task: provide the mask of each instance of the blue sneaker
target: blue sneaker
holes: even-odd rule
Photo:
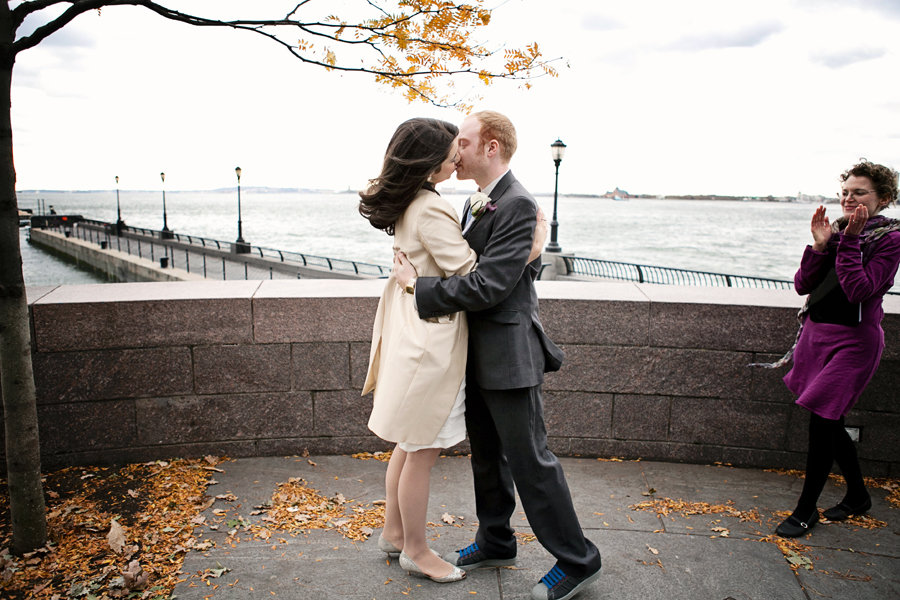
[[[472,543],[467,547],[445,555],[442,558],[449,563],[466,571],[478,568],[487,567],[499,567],[515,565],[516,560],[515,556],[508,558],[495,558],[489,557],[478,547],[477,543]]]
[[[580,591],[600,576],[600,569],[591,574],[581,577],[567,576],[557,564],[533,587],[530,597],[534,600],[567,600],[573,597]]]

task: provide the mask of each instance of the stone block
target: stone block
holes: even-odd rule
[[[791,469],[803,470],[805,467],[806,457],[805,453],[761,449],[755,448],[745,448],[723,447],[721,453],[721,463],[739,467],[757,467],[764,465],[770,468]]]
[[[371,343],[357,342],[353,342],[350,346],[351,382],[352,388],[361,390],[364,385],[367,372],[370,353]]]
[[[721,447],[660,441],[628,440],[606,440],[570,438],[569,455],[575,456],[609,458],[619,458],[625,460],[655,460],[700,463],[712,463],[721,460],[722,451]]]
[[[383,279],[363,281],[309,280],[263,282],[254,297],[254,332],[257,343],[292,342],[351,342],[371,340],[372,328],[379,297],[386,283]]]
[[[620,394],[614,396],[612,409],[612,438],[628,440],[646,440],[667,441],[668,435],[669,419],[672,401],[668,396],[648,396]]]
[[[858,403],[856,408],[852,409],[845,418],[845,426],[860,428],[860,440],[856,445],[860,461],[896,461],[896,448],[900,442],[897,432],[900,425],[900,417],[894,414],[864,410],[864,406]],[[789,418],[785,449],[805,456],[808,449],[808,436],[810,412],[798,406],[792,406]]]
[[[185,347],[161,347],[140,349],[104,350],[33,354],[33,362],[37,401],[42,404],[125,398],[132,398],[188,394],[192,392],[192,380],[190,350]]]
[[[200,458],[208,455],[233,457],[231,458],[256,456],[257,449],[255,441],[245,441],[241,442],[216,442],[163,446],[138,446],[98,450],[82,451],[49,455],[42,455],[42,468],[51,468],[84,465],[104,466],[182,458]]]
[[[572,438],[564,437],[548,437],[547,444],[548,449],[557,456],[572,456],[571,443]]]
[[[193,348],[195,391],[199,394],[227,394],[257,392],[289,391],[291,387],[291,347],[286,344],[242,344],[234,345],[201,346]]]
[[[795,316],[803,301],[791,290],[773,290],[750,288],[638,284],[639,288],[651,302],[650,345],[660,346],[782,353],[793,342],[798,325]]]
[[[342,391],[318,391],[313,393],[315,420],[314,434],[320,436],[363,436],[371,433],[367,425],[372,406],[372,399],[370,395],[363,397],[358,390],[346,390]]]
[[[59,290],[74,287],[98,287],[127,285],[144,286],[196,285],[192,283],[133,283],[129,284],[98,284],[94,286],[63,286],[34,303],[32,309],[36,350],[43,352],[98,349],[176,346],[202,344],[249,343],[252,337],[251,303],[249,298],[187,298],[137,299],[97,301],[57,302]]]
[[[30,286],[26,287],[26,300],[29,305],[29,311],[30,309],[30,305],[39,300],[60,286],[52,285],[48,285],[46,286]]]
[[[900,360],[887,359],[883,357],[875,374],[858,401],[856,407],[862,409],[896,414],[900,409],[900,398],[898,378],[900,371]],[[886,340],[886,346],[892,345],[892,340]],[[900,345],[899,337],[893,345]]]
[[[366,436],[307,437],[267,440],[260,440],[258,450],[260,456],[302,455],[305,451],[314,456],[345,454],[354,454],[360,452],[382,452],[393,449],[394,444],[382,440],[373,434]]]
[[[279,393],[199,396],[143,399],[137,401],[137,443],[148,446],[255,439],[307,435],[312,429],[313,419],[312,402],[309,392]]]
[[[543,327],[552,340],[558,344],[577,344],[647,346],[649,338],[649,303],[637,301],[570,300],[548,299],[540,301],[540,316]]]
[[[750,371],[746,366],[750,355],[744,353],[660,348],[638,348],[599,346],[567,345],[562,348],[566,353],[566,359],[561,370],[547,375],[547,389],[654,395],[736,398],[748,397],[750,391]]]
[[[897,463],[884,461],[871,461],[863,459],[860,459],[860,466],[865,477],[888,477],[895,478],[897,477],[896,466]]]
[[[736,400],[679,398],[672,401],[669,440],[697,444],[772,449],[783,450],[790,407],[777,407],[770,404]]]
[[[725,306],[710,304],[658,303],[653,302],[650,311],[650,345],[660,347],[693,348],[750,352],[782,352],[791,346],[796,335],[798,324],[794,316],[797,310],[774,307]]]
[[[776,369],[757,367],[748,367],[751,377],[751,391],[749,399],[760,402],[789,403],[794,402],[794,396],[788,389],[783,380],[784,375],[791,369],[792,364],[788,363]],[[770,363],[778,360],[784,355],[764,354],[755,353],[750,362],[757,363]]]
[[[292,360],[293,384],[295,390],[340,390],[350,388],[350,345],[346,342],[315,342],[313,343],[298,343],[292,344]]]
[[[610,434],[612,396],[608,394],[603,394],[576,392],[548,392],[543,395],[544,405],[544,420],[548,435],[555,437],[607,438]]]
[[[134,400],[117,400],[45,405],[38,406],[38,420],[42,457],[63,453],[124,448],[133,445],[136,435],[136,418]]]
[[[897,450],[900,446],[900,415],[865,411],[852,411],[845,420],[846,425],[860,428],[860,440],[857,446],[859,458],[874,461],[896,461],[898,456]]]
[[[882,463],[878,465],[869,465],[867,460],[864,462],[859,462],[863,469],[863,473],[870,473],[877,477],[887,477],[900,478],[900,462],[894,461],[887,463]]]
[[[883,330],[885,334],[885,348],[882,357],[882,362],[886,360],[895,361],[900,361],[900,308],[895,312],[887,312],[895,306],[900,306],[900,296],[894,296],[886,297],[884,303],[884,308],[886,312],[881,324]],[[896,277],[897,281],[900,282],[900,277]]]
[[[783,448],[787,451],[794,452],[806,453],[808,446],[808,436],[810,413],[796,404],[792,404],[789,409],[787,418],[785,439]]]
[[[258,343],[302,342],[347,342],[371,340],[373,322],[378,299],[367,298],[256,298],[254,302],[254,330],[255,338]]]

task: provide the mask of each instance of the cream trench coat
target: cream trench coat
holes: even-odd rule
[[[468,334],[465,312],[424,320],[419,317],[413,296],[402,289],[391,277],[386,284],[378,306],[374,324],[368,371],[362,394],[374,391],[374,402],[368,425],[375,434],[387,441],[423,445],[432,443],[450,414],[465,375]],[[477,256],[463,239],[458,218],[450,204],[434,192],[422,189],[395,225],[394,251],[404,251],[419,276],[447,277],[466,274],[475,268]]]

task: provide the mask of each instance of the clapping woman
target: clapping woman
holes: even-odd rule
[[[898,198],[898,173],[890,168],[863,160],[841,175],[841,217],[830,224],[824,206],[816,210],[811,220],[812,245],[807,246],[794,280],[797,293],[809,295],[801,330],[793,356],[794,365],[784,378],[788,388],[799,397],[795,402],[810,412],[809,437],[805,481],[796,509],[775,530],[782,537],[796,537],[804,534],[819,521],[817,503],[833,464],[837,463],[846,482],[846,494],[839,504],[823,512],[826,519],[836,521],[867,512],[871,507],[871,499],[866,489],[854,445],[844,427],[844,418],[857,401],[877,369],[884,346],[882,298],[892,285],[900,263],[900,221],[879,214]]]

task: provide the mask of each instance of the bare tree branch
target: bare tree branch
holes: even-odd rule
[[[71,0],[33,0],[22,3],[10,11],[13,19],[13,26],[17,28],[24,20],[27,16],[56,4],[69,3]]]
[[[407,93],[438,106],[453,106],[459,103],[448,104],[432,97],[416,83],[428,78],[465,75],[489,78],[521,79],[536,77],[529,72],[534,66],[534,60],[525,63],[523,68],[516,71],[489,71],[472,67],[470,58],[483,59],[495,53],[478,46],[472,47],[436,36],[434,40],[427,37],[403,37],[395,31],[416,19],[441,15],[442,9],[417,9],[407,14],[392,16],[371,0],[367,3],[385,15],[386,20],[352,23],[311,21],[307,22],[294,18],[299,9],[312,0],[302,0],[283,19],[265,20],[254,19],[221,20],[195,16],[170,9],[151,0],[33,0],[16,7],[21,18],[37,10],[65,2],[72,5],[55,19],[37,29],[29,35],[15,41],[12,48],[14,54],[37,45],[45,38],[62,28],[82,13],[106,6],[127,5],[143,7],[167,19],[196,26],[225,27],[252,32],[265,37],[282,47],[303,63],[341,72],[368,74],[406,89]],[[333,58],[318,59],[300,44],[288,43],[271,30],[279,28],[293,28],[309,38],[322,39],[348,47],[367,47],[379,57],[383,66],[348,66],[336,62]],[[404,69],[385,53],[386,45],[395,45],[399,48],[410,48],[404,54],[419,58]],[[446,68],[440,60],[429,61],[432,67],[412,68],[416,64],[425,64],[424,54],[438,54],[448,58],[457,52],[465,58],[453,60],[462,64],[456,68]],[[468,5],[453,4],[452,10],[472,11]],[[353,37],[344,37],[339,34],[346,29],[353,33]]]
[[[298,4],[285,16],[285,20],[287,20],[291,18],[303,5],[310,1],[311,0],[304,0]]]

